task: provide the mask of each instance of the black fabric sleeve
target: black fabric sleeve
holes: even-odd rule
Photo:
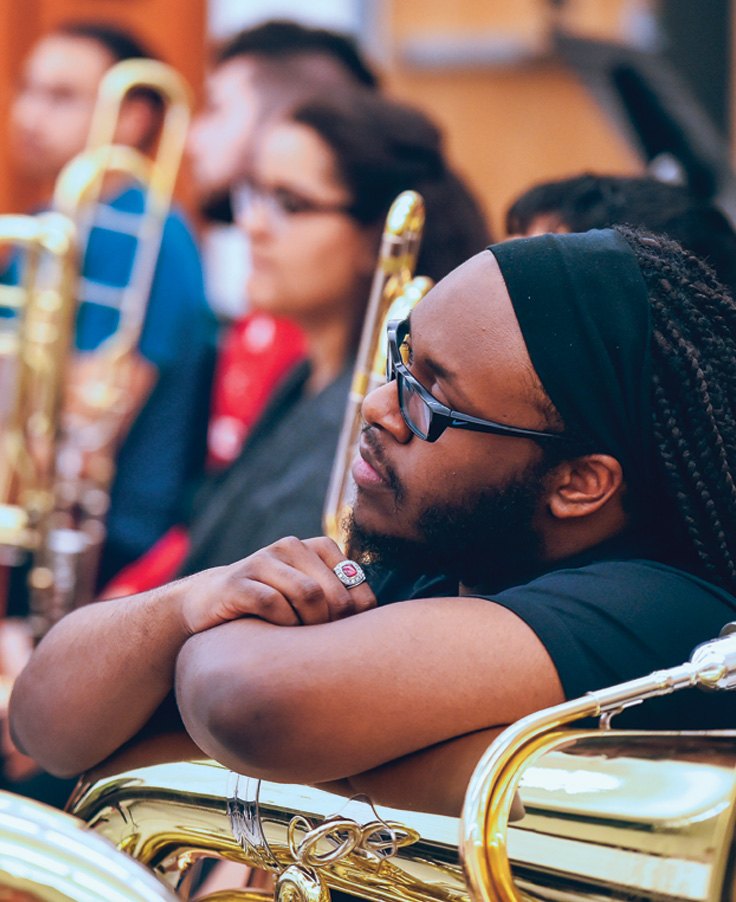
[[[552,571],[527,584],[500,592],[488,599],[507,608],[521,618],[537,634],[554,663],[568,699],[687,661],[695,646],[717,636],[725,623],[736,618],[736,601],[729,594],[689,574],[655,562],[635,560],[600,562],[576,569]],[[736,727],[736,698],[728,693],[704,693],[693,689],[630,710],[616,724],[676,729]]]

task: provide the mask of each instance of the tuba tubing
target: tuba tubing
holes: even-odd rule
[[[380,902],[419,902],[424,899],[467,900],[457,846],[457,818],[400,810],[368,803],[363,796],[349,799],[325,789],[258,780],[232,773],[212,760],[161,763],[90,778],[78,786],[69,803],[68,810],[88,823],[89,827],[149,867],[173,887],[180,887],[192,862],[203,855],[237,861],[278,874],[287,882],[306,878],[324,894],[328,887]],[[232,898],[246,899],[251,896],[234,893]]]
[[[34,902],[146,902],[175,902],[177,897],[149,871],[114,848],[100,837],[90,834],[79,821],[47,805],[3,791],[0,795],[0,899]]]
[[[522,899],[512,875],[506,829],[523,767],[543,749],[550,734],[575,721],[591,717],[600,718],[602,727],[608,728],[612,717],[633,705],[687,688],[736,689],[736,622],[724,627],[720,638],[704,643],[695,650],[689,662],[605,689],[589,693],[582,697],[526,716],[501,733],[484,754],[470,780],[463,808],[461,835],[462,859],[473,898],[477,902],[518,902]]]
[[[75,229],[71,221],[58,213],[44,213],[36,216],[8,215],[0,217],[0,245],[24,251],[26,259],[23,284],[19,286],[0,286],[0,296],[9,310],[15,310],[17,326],[13,331],[3,331],[0,350],[6,368],[15,370],[6,374],[14,384],[6,389],[4,401],[7,411],[0,433],[0,545],[5,563],[16,563],[38,545],[53,506],[55,454],[60,432],[63,379],[71,341],[75,306],[73,284],[77,253]]]

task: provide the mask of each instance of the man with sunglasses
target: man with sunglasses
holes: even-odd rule
[[[390,382],[369,394],[362,407],[366,425],[353,471],[358,488],[353,535],[354,554],[395,568],[381,579],[347,559],[329,539],[285,539],[231,566],[205,571],[151,593],[74,612],[49,634],[16,685],[10,716],[19,741],[53,770],[71,772],[87,768],[130,740],[175,699],[184,725],[198,747],[238,771],[280,780],[312,782],[344,779],[391,802],[456,813],[470,769],[495,731],[533,710],[679,662],[700,642],[714,636],[736,611],[736,433],[732,365],[736,350],[736,305],[705,265],[669,240],[624,228],[579,234],[549,235],[495,245],[449,274],[390,335]],[[629,724],[677,728],[732,725],[730,699],[684,692],[623,716]],[[95,656],[95,680],[80,680],[78,662]]]

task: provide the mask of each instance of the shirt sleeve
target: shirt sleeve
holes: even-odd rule
[[[194,239],[180,214],[169,214],[163,233],[160,252],[153,281],[145,319],[139,344],[140,353],[160,370],[169,366],[182,354],[182,349],[194,340],[204,345],[211,341],[214,328],[214,320],[206,301],[200,257]]]
[[[501,591],[490,599],[515,613],[536,633],[553,661],[568,699],[580,697],[587,692],[646,675],[656,670],[678,665],[687,660],[696,646],[717,636],[724,624],[736,616],[736,602],[729,594],[691,575],[659,563],[632,560],[603,562],[572,570],[562,570],[549,573],[525,585]],[[665,704],[658,707],[664,712],[671,711],[678,727],[684,727],[681,704]],[[697,708],[706,717],[710,705],[703,693],[697,693]],[[630,717],[627,725],[635,724],[637,717]],[[730,698],[729,710],[733,713],[734,703]],[[724,708],[721,701],[714,708]]]

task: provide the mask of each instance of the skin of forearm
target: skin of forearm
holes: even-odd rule
[[[469,781],[478,762],[490,744],[504,728],[494,727],[447,741],[387,763],[371,771],[347,778],[352,793],[367,794],[374,803],[455,817],[459,817]]]
[[[529,712],[561,702],[565,696],[552,662],[537,637],[513,612],[476,598],[422,600],[380,608],[334,622],[311,626],[281,627],[255,620],[237,620],[193,636],[186,642],[178,658],[175,681],[176,697],[183,722],[198,747],[230,768],[257,777],[288,782],[325,782],[372,770],[428,747],[516,720]],[[519,680],[519,662],[524,662],[525,679]],[[417,662],[432,661],[432,668],[417,666]]]
[[[183,580],[138,596],[97,603],[72,612],[49,632],[16,682],[10,704],[10,723],[14,742],[50,772],[62,776],[74,775],[100,762],[140,731],[172,688],[176,656],[189,634],[181,619],[179,599],[187,580]],[[70,661],[78,661],[78,667],[69,666]]]

